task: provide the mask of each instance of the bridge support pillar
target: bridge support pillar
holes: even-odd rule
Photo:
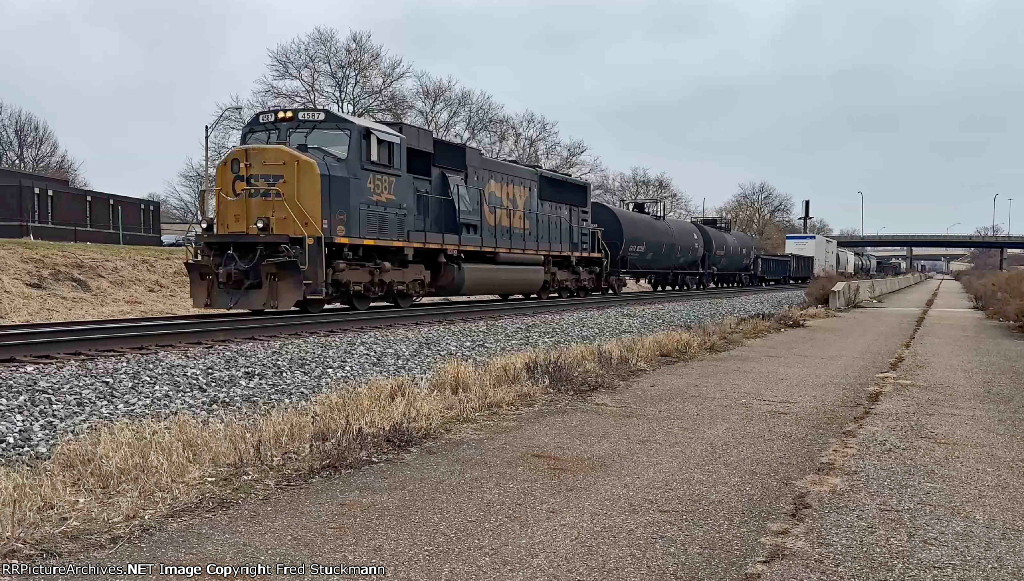
[[[907,258],[908,256],[907,272],[910,273],[914,271],[914,264],[913,247],[907,247]]]
[[[1006,248],[999,248],[999,270],[1002,271],[1006,270],[1005,266],[1006,252]]]

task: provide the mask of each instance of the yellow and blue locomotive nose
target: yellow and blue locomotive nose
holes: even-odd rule
[[[281,234],[298,237],[320,236],[321,196],[320,175],[316,162],[296,150],[280,145],[253,145],[234,148],[219,165],[216,176],[216,232],[226,234]]]

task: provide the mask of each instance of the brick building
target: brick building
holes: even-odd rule
[[[142,245],[160,245],[160,207],[159,202],[71,187],[67,180],[0,168],[0,238],[19,238],[30,237],[41,240]]]

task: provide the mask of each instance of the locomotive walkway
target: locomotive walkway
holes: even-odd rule
[[[813,579],[1020,578],[1024,573],[1024,479],[1019,466],[1024,445],[1024,338],[971,310],[957,282],[931,280],[886,297],[874,308],[858,309],[700,361],[663,368],[621,388],[557,406],[544,406],[471,428],[390,461],[203,517],[185,519],[100,557],[108,562],[219,563],[322,563],[387,566],[388,577],[404,579]],[[937,291],[935,303],[914,333],[925,303]]]

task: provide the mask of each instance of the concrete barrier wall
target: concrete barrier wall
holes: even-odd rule
[[[918,283],[929,277],[923,273],[913,273],[905,276],[855,281],[842,282],[838,283],[831,289],[829,299],[829,307],[833,309],[844,309],[854,306],[862,301],[871,299],[900,290]]]

